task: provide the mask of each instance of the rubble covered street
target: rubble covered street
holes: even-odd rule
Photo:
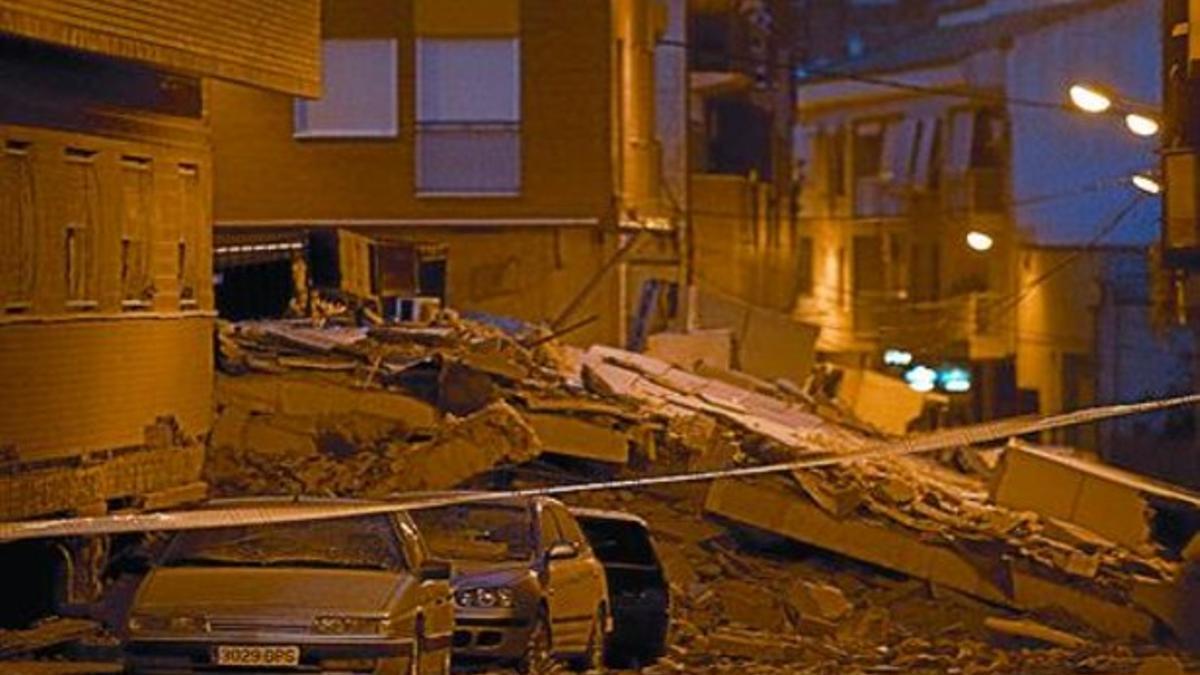
[[[1150,532],[1151,505],[1195,510],[1195,497],[1150,486],[1098,486],[1107,499],[1139,500],[1140,509],[1067,514],[1020,502],[1021,471],[1026,456],[1055,461],[1058,453],[1014,443],[1002,449],[962,448],[935,456],[855,462],[781,476],[567,496],[570,503],[625,510],[645,517],[657,538],[672,588],[673,631],[669,654],[646,672],[1171,672],[1194,662],[1180,647],[1195,634],[1193,575],[1195,548],[1160,542]],[[830,402],[798,397],[778,389],[753,391],[737,386],[737,377],[703,377],[643,355],[598,346],[585,351],[548,342],[526,349],[539,335],[514,336],[449,314],[429,327],[317,328],[305,322],[226,323],[221,330],[216,419],[205,474],[216,496],[292,493],[368,497],[463,486],[504,489],[717,469],[794,459],[821,452],[850,452],[878,438]]]
[[[1200,24],[1197,0],[0,0],[0,635],[0,674],[325,673],[331,675],[541,675],[570,671],[619,675],[1200,674]]]

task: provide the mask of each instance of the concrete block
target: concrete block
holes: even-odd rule
[[[625,433],[599,422],[593,422],[570,416],[539,413],[529,413],[525,417],[535,431],[546,451],[582,459],[619,464],[627,464],[629,456],[629,438]]]
[[[1109,466],[1081,459],[1023,443],[1013,443],[1007,448],[990,486],[991,497],[996,503],[1018,509],[1033,511],[1045,517],[1056,518],[1080,526],[1116,543],[1135,549],[1147,544],[1151,538],[1150,523],[1152,512],[1147,496],[1151,495],[1193,510],[1200,502],[1200,496]]]
[[[437,422],[436,410],[429,403],[399,393],[369,390],[358,393],[354,408],[360,413],[383,418],[398,423],[406,429],[430,428],[436,426]]]
[[[648,336],[646,354],[683,368],[694,369],[699,363],[712,368],[728,370],[732,361],[732,332],[724,329],[700,330],[688,333],[659,333]]]
[[[1144,637],[1149,636],[1153,622],[1150,615],[1140,610],[1070,586],[1041,578],[1023,569],[999,569],[1000,561],[980,554],[971,554],[927,541],[916,534],[858,519],[838,520],[810,502],[801,494],[777,480],[719,480],[710,487],[705,507],[710,513],[744,524],[957,590],[987,601],[1022,609],[1053,609],[1070,614],[1107,634],[1120,637]],[[1007,576],[1012,589],[1011,594],[997,582]]]

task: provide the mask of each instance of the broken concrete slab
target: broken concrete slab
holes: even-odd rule
[[[1194,509],[1200,508],[1200,496],[1129,472],[1024,443],[1014,442],[1008,446],[989,488],[994,503],[1074,523],[1136,551],[1151,542],[1150,521],[1152,510],[1147,497],[1151,496]]]
[[[984,626],[995,633],[1010,638],[1015,638],[1072,649],[1082,647],[1087,641],[1073,634],[1052,628],[1028,619],[1016,620],[993,617],[989,617],[984,620]]]
[[[387,475],[381,477],[364,493],[373,496],[382,496],[393,493],[417,490],[443,490],[457,486],[464,481],[498,466],[513,465],[530,461],[543,451],[537,434],[521,415],[506,403],[497,402],[462,420],[453,420],[442,427],[437,437],[431,442],[406,448],[393,459]]]
[[[917,534],[863,519],[837,520],[809,502],[803,495],[779,480],[761,479],[752,481],[718,480],[711,486],[705,506],[710,513],[747,525],[961,591],[984,600],[1022,609],[1052,610],[1066,612],[1107,634],[1122,637],[1147,637],[1154,622],[1148,613],[1127,604],[1056,581],[1044,579],[1023,566],[1005,566],[988,555],[937,544]]]
[[[572,416],[542,413],[528,413],[525,418],[535,431],[545,451],[577,458],[615,464],[627,464],[629,457],[629,438],[627,434],[599,421],[593,422]]]
[[[872,370],[844,368],[837,391],[837,400],[843,404],[855,418],[889,434],[900,435],[907,433],[908,427],[923,411],[926,400],[924,395],[914,391],[903,381]]]
[[[802,383],[810,374],[816,355],[816,343],[820,333],[820,327],[794,320],[788,315],[750,306],[729,297],[702,291],[699,295],[699,318],[702,327],[712,329],[730,329],[734,335],[736,360],[734,365],[740,370],[765,379],[785,378]]]
[[[648,337],[645,354],[683,368],[695,369],[698,364],[720,369],[727,369],[731,367],[733,346],[731,331],[723,329],[713,329],[679,333],[668,332],[653,334]]]

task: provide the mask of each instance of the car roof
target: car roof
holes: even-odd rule
[[[572,507],[568,509],[575,517],[608,520],[615,520],[633,523],[640,525],[643,527],[648,527],[647,521],[639,516],[626,512],[611,510],[577,507]]]

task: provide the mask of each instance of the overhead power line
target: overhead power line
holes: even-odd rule
[[[797,64],[765,58],[732,54],[716,49],[706,48],[678,40],[662,39],[657,44],[661,46],[682,49],[690,53],[709,54],[734,63],[765,66],[773,70],[786,70],[789,77],[795,79],[795,71],[801,67],[805,72],[831,79],[843,79],[885,88],[929,95],[964,99],[993,104],[1007,104],[1015,106],[1077,114],[1086,114],[1064,101],[1056,102],[1017,97],[981,89],[957,86],[935,86],[883,76],[856,73],[841,69]],[[814,80],[804,84],[816,84],[820,81]]]

